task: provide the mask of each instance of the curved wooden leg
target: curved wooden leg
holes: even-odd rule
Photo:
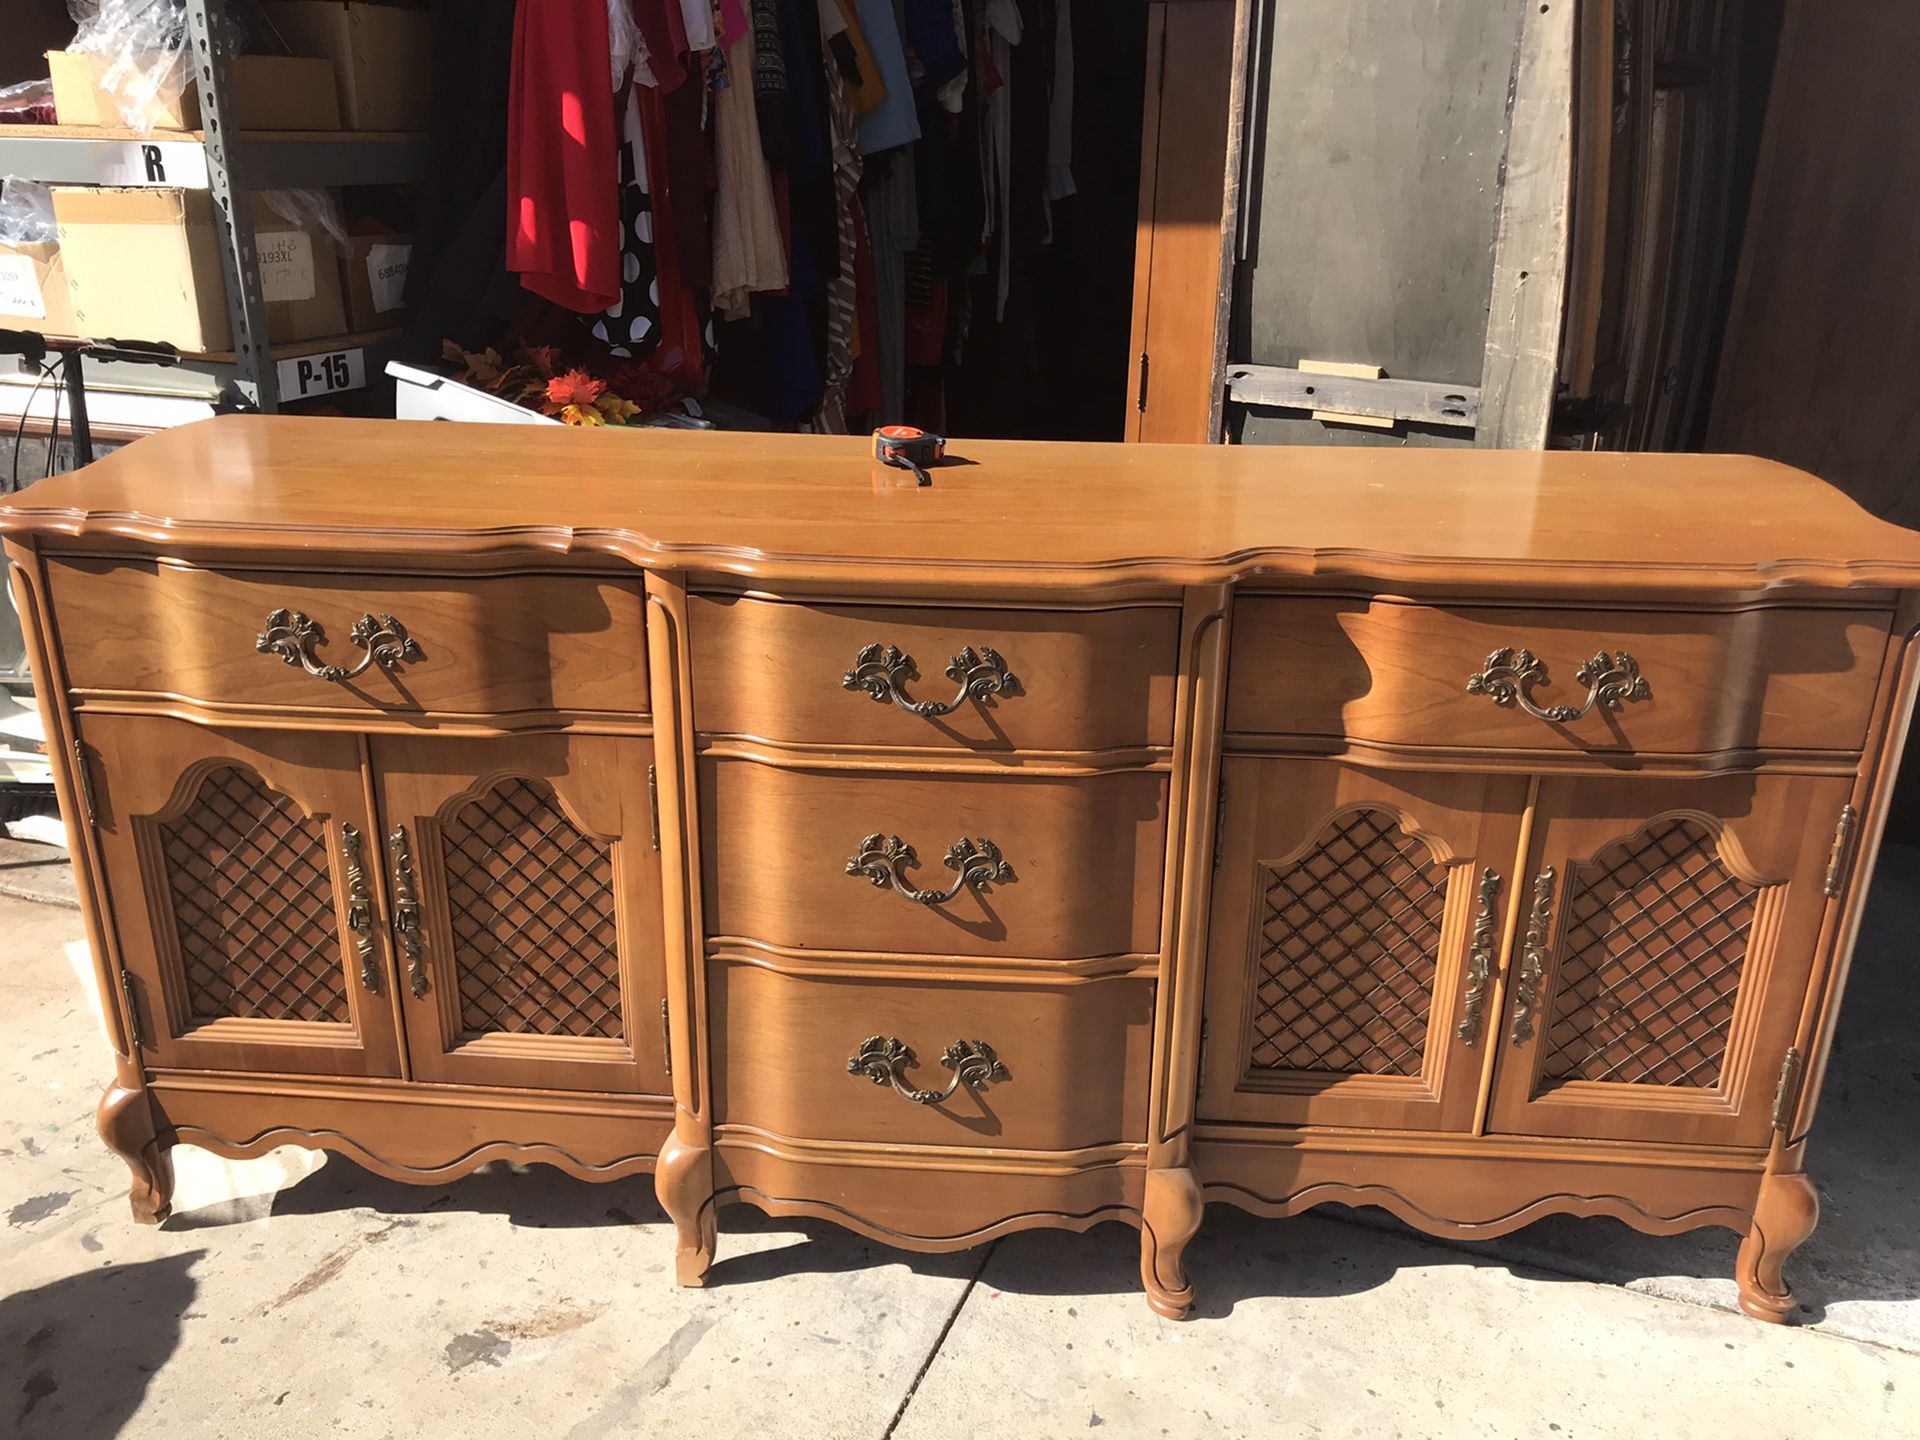
[[[676,1279],[683,1286],[701,1286],[714,1259],[717,1239],[712,1192],[711,1148],[686,1144],[676,1135],[670,1136],[663,1146],[656,1165],[655,1180],[657,1199],[676,1226]]]
[[[97,1129],[105,1145],[124,1160],[132,1174],[130,1197],[133,1216],[140,1223],[158,1224],[169,1216],[174,1179],[169,1146],[157,1137],[146,1091],[110,1083],[99,1103],[96,1114]]]
[[[1740,1308],[1751,1317],[1771,1323],[1784,1323],[1795,1304],[1794,1294],[1782,1277],[1783,1266],[1792,1253],[1811,1235],[1818,1221],[1819,1204],[1816,1188],[1804,1172],[1770,1173],[1763,1179],[1751,1228],[1739,1249],[1736,1267]]]
[[[1194,1303],[1194,1291],[1183,1265],[1184,1249],[1199,1229],[1205,1208],[1200,1188],[1192,1170],[1184,1167],[1147,1171],[1141,1235],[1141,1274],[1150,1307],[1158,1314],[1171,1319],[1185,1319]]]

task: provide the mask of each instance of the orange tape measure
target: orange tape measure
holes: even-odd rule
[[[913,471],[920,486],[930,486],[932,482],[928,467],[939,464],[945,455],[945,437],[910,426],[898,425],[880,428],[873,432],[873,451],[875,458],[885,465]]]

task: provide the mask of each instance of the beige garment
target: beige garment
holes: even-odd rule
[[[748,315],[750,293],[784,290],[789,282],[786,246],[761,145],[754,96],[755,53],[751,26],[725,53],[730,83],[714,95],[715,152],[718,183],[713,216],[713,296],[716,309],[728,319],[738,319]]]

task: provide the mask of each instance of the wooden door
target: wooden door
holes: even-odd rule
[[[1223,762],[1224,800],[1212,913],[1199,1115],[1210,1120],[1436,1130],[1470,1128],[1487,1046],[1493,1042],[1492,983],[1518,851],[1524,778],[1370,771],[1332,761],[1239,757]]]
[[[1488,1128],[1507,1134],[1755,1146],[1767,1144],[1781,1069],[1801,1009],[1826,905],[1825,877],[1850,783],[1846,778],[1768,775],[1684,781],[1611,777],[1543,780],[1497,1040],[1500,1048]]]
[[[349,734],[217,729],[162,718],[85,716],[79,729],[117,932],[145,1057],[154,1067],[367,1076],[401,1074],[390,961],[376,920],[378,841],[370,816],[360,737]]]
[[[417,1080],[610,1092],[667,1093],[660,863],[652,798],[653,742],[642,738],[547,735],[497,738],[376,737],[372,743],[398,974],[412,1074]]]

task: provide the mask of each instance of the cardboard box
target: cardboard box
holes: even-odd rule
[[[433,70],[430,16],[423,10],[338,0],[268,0],[261,8],[293,54],[326,58],[334,69],[342,118],[347,129],[367,131],[425,131],[431,127]]]
[[[46,336],[73,338],[79,334],[59,243],[50,241],[32,244],[12,244],[0,241],[0,328],[34,331]]]
[[[233,60],[233,107],[241,130],[338,131],[341,127],[339,104],[331,63],[325,59],[243,55]],[[110,61],[90,52],[55,50],[46,54],[59,124],[66,126],[126,127],[128,121],[101,83]],[[148,119],[155,130],[197,130],[202,122],[197,89],[190,84],[175,106],[157,105]]]
[[[161,188],[54,187],[53,203],[76,321],[86,336],[169,343],[194,354],[231,352],[232,343],[210,193]],[[269,342],[274,345],[342,334],[346,329],[339,257],[323,229],[286,222],[261,196],[255,196],[254,215],[266,299]]]
[[[354,236],[345,263],[345,298],[349,331],[358,332],[392,329],[400,324],[413,238],[407,235]]]

